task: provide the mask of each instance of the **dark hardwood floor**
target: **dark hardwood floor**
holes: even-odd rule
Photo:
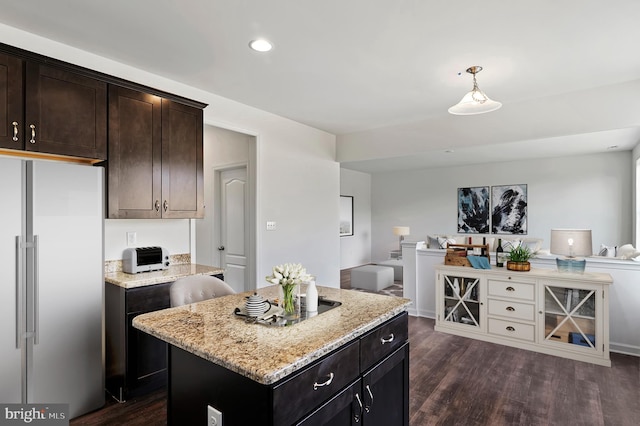
[[[612,353],[612,368],[604,367],[437,332],[433,331],[434,319],[409,317],[410,358],[410,422],[411,426],[434,425],[537,425],[588,426],[592,425],[633,426],[640,424],[640,358]],[[104,408],[71,421],[70,425],[166,425],[166,392],[160,391],[119,405],[111,399]],[[349,287],[348,278],[342,278],[343,289]]]

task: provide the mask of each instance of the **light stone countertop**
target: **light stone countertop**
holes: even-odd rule
[[[234,309],[244,305],[245,299],[251,292],[240,293],[192,304],[139,315],[132,320],[135,327],[171,344],[260,383],[268,385],[272,384],[369,331],[406,310],[411,303],[410,299],[318,286],[319,295],[331,300],[340,301],[343,305],[291,326],[277,327],[245,322],[243,318],[233,314]],[[278,286],[271,286],[257,290],[260,295],[271,300],[278,296]]]
[[[105,273],[105,282],[127,288],[133,288],[170,282],[174,281],[179,278],[192,275],[213,275],[225,273],[223,269],[216,267],[189,263],[189,264],[170,265],[168,269],[159,271],[143,272],[136,274],[130,274],[119,271]]]

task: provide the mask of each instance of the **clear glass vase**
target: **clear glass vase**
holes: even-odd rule
[[[300,313],[300,284],[288,284],[286,285],[280,285],[280,301],[279,305],[283,310],[285,317],[292,318],[297,318]]]

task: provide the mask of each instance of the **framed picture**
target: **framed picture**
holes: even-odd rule
[[[478,187],[458,188],[457,192],[458,208],[458,233],[463,233],[484,234],[489,233],[489,186]]]
[[[346,196],[340,195],[340,236],[350,236],[354,235],[353,230],[353,196]]]
[[[492,210],[492,234],[527,234],[527,184],[518,184],[514,185],[492,186],[491,190]]]

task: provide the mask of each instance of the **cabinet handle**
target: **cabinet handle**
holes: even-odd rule
[[[31,129],[31,138],[29,142],[32,144],[35,144],[36,142],[35,137],[36,139],[36,132],[35,130],[36,126],[32,124],[29,126]]]
[[[356,393],[355,396],[359,406],[359,412],[356,412],[354,415],[354,420],[357,424],[359,422],[363,412],[363,405],[361,401],[360,397],[358,393]]]
[[[506,330],[511,332],[515,331],[515,328],[511,326],[507,326],[506,329]]]
[[[167,212],[168,208],[168,203],[166,199],[163,204],[164,212]]]
[[[156,200],[154,206],[155,210],[158,212],[160,209],[160,204],[159,200]]]
[[[314,391],[318,389],[320,387],[327,386],[331,384],[334,377],[334,373],[329,373],[327,380],[325,382],[321,383],[314,382],[313,389],[314,387]]]
[[[506,310],[510,312],[516,311],[515,310],[515,308],[514,308],[510,306],[509,306],[505,308],[507,309]]]
[[[13,130],[13,141],[18,141],[18,122],[14,121],[12,122]]]
[[[386,338],[380,338],[381,344],[385,345],[384,344],[392,342],[394,339],[394,334],[392,333]]]
[[[366,413],[369,413],[373,403],[374,398],[371,390],[369,385],[365,385],[367,386],[365,387],[370,397],[370,403],[369,405],[365,405],[364,409]]]
[[[506,288],[506,291],[512,292],[516,290],[512,287],[510,286],[509,286]]]

